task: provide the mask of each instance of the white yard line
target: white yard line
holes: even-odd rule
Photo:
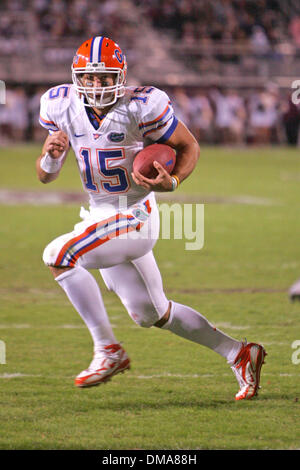
[[[85,325],[68,324],[56,325],[41,325],[19,324],[0,324],[0,330],[13,329],[37,329],[41,330],[46,329],[86,329]],[[239,331],[250,329],[252,327],[249,325],[235,325],[225,322],[220,323],[214,323],[214,326],[219,329],[223,329],[224,328]],[[132,329],[140,329],[140,327],[134,323],[128,326]],[[120,317],[110,317],[111,320],[119,321]],[[116,324],[112,324],[113,329],[118,326]],[[276,344],[286,344],[284,343],[273,343]],[[271,342],[267,344],[272,344]]]
[[[2,373],[4,374],[0,374],[0,379],[11,379],[15,378],[32,377],[42,377],[42,375],[29,374],[17,373]]]
[[[3,329],[35,329],[41,330],[46,329],[44,330],[53,329],[86,329],[85,325],[66,324],[60,325],[39,325],[19,324],[0,324],[0,330]],[[112,328],[115,328],[116,326],[115,324],[111,324]]]
[[[40,325],[20,324],[0,324],[0,329],[86,329],[85,325],[80,325],[66,324],[53,326],[47,325]]]
[[[214,326],[215,326],[219,329],[226,328],[236,330],[245,330],[251,328],[251,326],[246,325],[240,326],[242,325],[232,325],[231,323],[223,322],[221,323],[215,323]]]

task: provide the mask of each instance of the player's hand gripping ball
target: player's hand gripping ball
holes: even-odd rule
[[[170,175],[176,163],[176,157],[175,152],[170,146],[163,144],[153,144],[146,147],[138,153],[135,157],[133,164],[133,170],[137,171],[147,178],[152,179],[156,178],[158,172],[154,166],[152,162],[157,161]]]

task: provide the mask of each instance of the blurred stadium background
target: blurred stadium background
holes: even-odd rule
[[[209,144],[235,144],[239,145],[270,144],[298,145],[298,133],[300,118],[300,109],[291,102],[291,84],[300,74],[300,4],[298,0],[217,0],[210,2],[202,0],[40,0],[0,0],[0,79],[6,82],[7,92],[6,106],[0,104],[0,145],[21,141],[40,141],[46,135],[37,122],[40,95],[50,86],[71,81],[70,67],[75,50],[86,39],[94,35],[106,35],[113,38],[126,53],[129,67],[128,84],[156,85],[169,93],[179,116],[191,129],[200,141]]]

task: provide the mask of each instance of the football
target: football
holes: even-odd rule
[[[176,162],[176,157],[175,152],[170,146],[163,144],[153,144],[146,147],[138,153],[135,157],[133,164],[133,170],[138,171],[144,176],[150,179],[153,179],[157,176],[158,172],[153,165],[153,162],[156,161],[161,164],[166,171],[171,174]]]

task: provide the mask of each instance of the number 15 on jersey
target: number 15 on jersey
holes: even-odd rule
[[[130,182],[127,169],[119,164],[125,160],[125,151],[123,148],[113,149],[97,149],[94,151],[89,148],[80,148],[79,155],[81,159],[85,186],[90,191],[100,192],[102,190],[109,193],[122,193],[127,192],[130,187]]]

